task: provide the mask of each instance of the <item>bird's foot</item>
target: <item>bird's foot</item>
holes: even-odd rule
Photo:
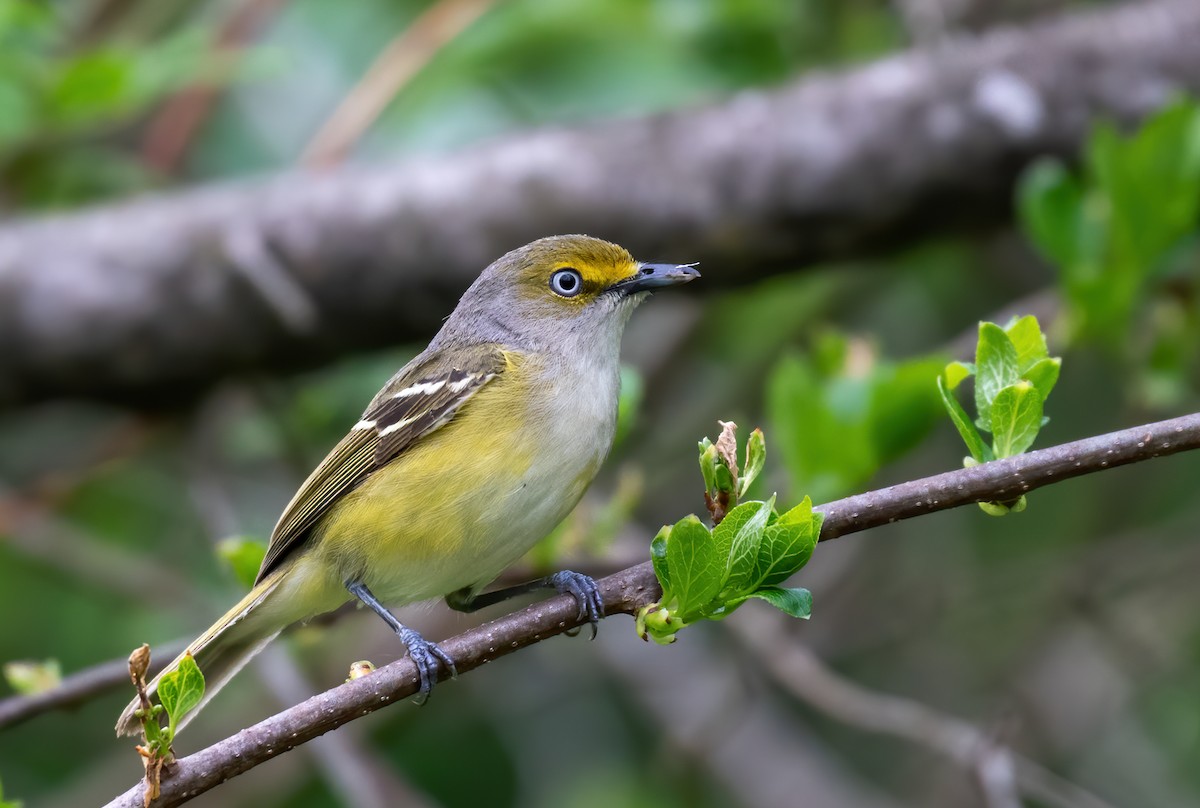
[[[548,576],[546,582],[560,594],[570,594],[578,604],[578,619],[587,621],[591,629],[591,639],[596,638],[598,621],[604,616],[604,607],[601,592],[595,580],[586,575],[568,570],[564,570]]]
[[[416,703],[422,704],[427,701],[437,680],[439,663],[444,664],[453,679],[458,675],[453,660],[438,645],[425,639],[416,631],[402,625],[397,631],[397,635],[407,648],[409,655],[417,669],[419,680],[419,690]]]

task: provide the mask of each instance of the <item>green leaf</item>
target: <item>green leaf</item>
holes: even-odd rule
[[[1023,373],[1023,378],[1032,384],[1038,392],[1044,403],[1058,380],[1061,364],[1061,358],[1046,358],[1035,363]]]
[[[1200,199],[1200,111],[1194,103],[1182,99],[1164,107],[1144,122],[1133,136],[1124,137],[1111,125],[1100,126],[1093,135],[1087,155],[1089,168],[1098,190],[1106,196],[1111,209],[1110,226],[1114,267],[1135,275],[1147,275],[1167,250],[1195,227]]]
[[[640,609],[635,619],[635,629],[639,637],[644,640],[648,638],[653,639],[657,644],[666,645],[674,642],[676,633],[689,624],[672,614],[659,602],[646,605]]]
[[[716,446],[706,437],[698,443],[699,455],[698,459],[707,492],[712,496],[716,490],[716,469],[718,465]]]
[[[253,587],[267,549],[266,543],[246,537],[230,537],[219,542],[216,549],[218,556],[229,566],[235,577],[247,590]]]
[[[997,458],[1011,457],[1026,451],[1032,444],[1042,424],[1043,404],[1041,396],[1031,383],[1023,381],[1005,388],[997,395],[991,412],[993,441],[993,450]]]
[[[678,611],[684,614],[698,610],[710,601],[720,588],[725,573],[725,557],[719,557],[711,534],[695,515],[689,515],[672,526],[667,543],[667,563],[675,596],[679,604]]]
[[[714,468],[715,490],[719,492],[725,492],[734,493],[734,483],[731,470],[719,460],[718,454],[718,461]]]
[[[805,565],[811,557],[818,540],[823,516],[813,513],[811,499],[806,496],[801,503],[784,514],[764,531],[751,584],[754,588],[781,583]]]
[[[807,589],[797,588],[788,589],[776,587],[769,587],[754,592],[750,596],[766,601],[781,611],[793,617],[804,619],[809,619],[811,615],[812,603],[812,595]]]
[[[976,370],[974,363],[966,363],[958,361],[947,364],[943,372],[947,388],[952,391],[957,388],[959,384],[967,378],[975,374]]]
[[[989,429],[991,421],[990,413],[993,401],[1002,389],[1017,382],[1020,377],[1017,363],[1018,359],[1017,350],[1005,331],[994,323],[982,322],[979,327],[979,336],[977,348],[975,393],[977,418],[975,423],[982,429]]]
[[[84,123],[102,119],[122,112],[136,100],[133,95],[134,59],[132,54],[112,50],[88,52],[66,63],[52,82],[47,98],[51,114],[59,121],[70,124]]]
[[[1099,236],[1095,227],[1089,226],[1084,189],[1058,160],[1044,159],[1034,163],[1022,176],[1017,190],[1017,208],[1025,230],[1042,254],[1067,272],[1073,267],[1094,264],[1099,250]]]
[[[991,452],[986,445],[965,410],[947,387],[945,376],[940,376],[937,380],[937,385],[946,409],[970,453],[972,458],[981,463],[991,459]]]
[[[651,546],[651,558],[655,574],[663,591],[663,601],[668,603],[672,594],[672,589],[670,573],[667,557],[668,538],[671,532],[671,526],[663,526],[652,541]]]
[[[869,444],[873,448],[875,464],[871,472],[903,456],[916,447],[941,420],[942,405],[932,383],[941,373],[945,364],[945,357],[922,357],[898,363],[882,362],[877,365],[870,379],[871,391],[866,425]]]
[[[172,739],[179,723],[186,714],[195,708],[202,701],[205,687],[204,677],[190,654],[185,654],[176,669],[163,676],[158,685],[158,696],[167,712]]]
[[[715,550],[725,565],[723,580],[719,582],[719,590],[730,593],[741,593],[754,575],[761,540],[772,510],[772,503],[754,501],[741,504],[731,510],[724,519],[713,531]]]
[[[751,485],[760,474],[765,464],[766,453],[765,438],[761,429],[756,429],[750,434],[746,448],[746,458],[739,483],[738,495],[739,499],[745,496]]]
[[[1017,362],[1018,372],[1022,374],[1036,363],[1047,358],[1049,353],[1045,338],[1035,316],[1027,315],[1013,321],[1004,329],[1017,352]]]
[[[1027,503],[1026,497],[1023,495],[1014,503],[1008,504],[997,502],[978,502],[979,508],[989,515],[998,517],[1007,515],[1010,513],[1018,513],[1025,510]]]
[[[842,496],[869,479],[880,467],[876,447],[872,439],[870,419],[874,385],[870,378],[842,375],[830,377],[821,376],[813,361],[803,356],[788,356],[781,360],[771,373],[767,387],[767,409],[773,432],[772,452],[777,452],[787,470],[794,490],[803,490],[819,500]]]

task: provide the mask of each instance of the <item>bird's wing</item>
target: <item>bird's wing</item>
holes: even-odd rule
[[[506,355],[497,349],[460,363],[441,363],[435,368],[417,361],[400,373],[372,402],[360,420],[308,477],[284,511],[273,532],[257,580],[262,581],[296,547],[307,537],[309,531],[336,501],[360,485],[371,473],[397,458],[411,445],[450,421],[461,407],[486,384],[505,370]]]

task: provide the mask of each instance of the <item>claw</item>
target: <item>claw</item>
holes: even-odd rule
[[[408,653],[417,669],[420,683],[416,703],[423,704],[427,701],[437,680],[439,662],[445,665],[453,678],[457,677],[457,670],[451,658],[435,643],[427,641],[417,631],[402,626],[396,633],[408,649]]]
[[[559,594],[570,594],[578,603],[578,620],[586,620],[590,627],[592,640],[597,636],[597,623],[604,615],[604,607],[601,593],[594,579],[580,573],[567,570],[555,573],[547,579]]]

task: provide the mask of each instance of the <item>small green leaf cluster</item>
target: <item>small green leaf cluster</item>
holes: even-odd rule
[[[815,340],[809,352],[785,357],[771,372],[767,387],[767,413],[773,429],[773,448],[778,451],[794,488],[824,502],[850,493],[869,481],[885,465],[902,456],[918,444],[941,419],[941,405],[932,384],[945,363],[946,357],[922,357],[904,361],[893,361],[881,356],[869,341],[826,331]]]
[[[719,422],[723,429],[716,443],[705,437],[699,443],[699,461],[705,485],[705,501],[715,523],[719,523],[729,511],[745,496],[765,465],[765,439],[761,430],[755,428],[747,442],[744,466],[739,475],[737,459],[736,424],[732,422]]]
[[[160,679],[157,690],[160,703],[154,705],[147,711],[143,709],[136,712],[141,721],[147,742],[146,751],[153,758],[164,758],[170,755],[171,747],[182,719],[199,705],[204,696],[205,682],[203,675],[191,654],[184,654],[176,669],[166,674]],[[160,718],[164,713],[167,719],[166,727],[161,724]]]
[[[1044,416],[1044,403],[1060,376],[1061,358],[1049,356],[1046,340],[1035,317],[1013,318],[1005,328],[990,322],[980,322],[975,363],[953,362],[947,365],[936,381],[944,406],[971,454],[963,462],[966,467],[1023,453],[1030,448],[1048,418]],[[965,379],[975,376],[974,396],[977,417],[973,423],[953,392]],[[1026,502],[1024,496],[1012,503],[980,503],[983,510],[994,515],[1024,510]],[[989,447],[978,430],[990,433],[993,439]]]
[[[1075,173],[1054,158],[1038,161],[1022,176],[1017,195],[1018,212],[1027,236],[1060,273],[1067,305],[1067,323],[1071,336],[1097,341],[1143,368],[1152,361],[1196,360],[1200,329],[1195,317],[1188,317],[1188,294],[1178,294],[1177,284],[1196,286],[1183,247],[1195,246],[1200,223],[1200,104],[1182,99],[1153,115],[1133,134],[1125,137],[1111,124],[1098,125],[1086,146],[1081,172]],[[1155,283],[1170,279],[1172,293],[1160,295],[1156,305],[1134,329],[1135,316]],[[1168,346],[1193,345],[1187,356],[1179,357]],[[1177,376],[1187,366],[1176,363]]]
[[[645,607],[637,617],[638,635],[663,644],[673,643],[677,631],[700,620],[723,619],[749,598],[760,598],[795,617],[810,617],[812,598],[807,589],[790,589],[777,586],[807,563],[816,545],[822,515],[813,512],[811,500],[806,497],[801,504],[781,515],[774,510],[772,501],[750,501],[734,507],[712,531],[692,514],[671,526],[664,526],[651,544],[652,562],[664,594],[658,603]]]
[[[810,497],[782,515],[774,509],[775,500],[738,502],[765,464],[765,441],[760,430],[755,430],[747,444],[745,471],[739,476],[735,455],[736,443],[732,423],[725,423],[721,438],[714,444],[706,439],[700,443],[700,463],[706,486],[705,494],[716,523],[711,529],[691,514],[672,526],[663,526],[651,544],[652,563],[663,592],[660,600],[641,609],[637,617],[638,636],[663,644],[672,643],[678,630],[698,621],[725,618],[749,598],[758,598],[795,617],[809,618],[812,600],[808,590],[778,586],[808,562],[819,538],[822,515],[813,511]],[[713,509],[713,501],[728,501],[730,510]]]

